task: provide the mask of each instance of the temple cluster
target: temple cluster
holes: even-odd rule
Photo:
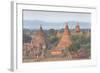
[[[45,32],[43,30],[41,25],[40,28],[37,32],[36,30],[36,32],[32,38],[31,42],[27,43],[23,43],[23,58],[27,58],[26,57],[34,59],[47,57],[46,53],[48,52],[47,50],[49,43],[48,45],[48,40]],[[72,59],[73,56],[69,50],[71,50],[69,48],[73,43],[72,39],[71,38],[71,33],[69,29],[67,22],[66,25],[61,35],[61,36],[60,35],[60,33],[58,32],[55,34],[59,37],[60,36],[61,38],[59,39],[58,40],[57,44],[50,49],[49,52],[50,55],[54,57],[54,56],[58,57],[61,56],[65,56],[67,58]],[[77,35],[81,35],[81,32],[80,27],[78,22],[75,28],[75,32],[73,34]],[[75,57],[76,55],[79,56],[77,54],[74,54]],[[68,51],[65,51],[66,50]]]

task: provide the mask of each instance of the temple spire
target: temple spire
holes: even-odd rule
[[[77,21],[76,29],[76,33],[79,33],[80,31],[79,21],[78,23]]]
[[[43,31],[41,24],[40,26],[40,31]]]
[[[68,24],[67,22],[64,30],[64,34],[69,35],[70,33],[68,25]]]

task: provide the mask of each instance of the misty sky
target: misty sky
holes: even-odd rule
[[[91,14],[87,13],[81,13],[67,12],[58,12],[44,11],[37,11],[27,10],[23,10],[23,21],[36,21],[37,20],[50,23],[62,23],[73,21],[76,22],[80,22],[91,23]],[[33,26],[33,30],[35,28],[37,28],[41,25],[39,24],[32,24],[31,22],[31,27],[29,23],[25,23],[23,24],[24,28],[30,28],[30,30]],[[48,28],[52,28],[52,24],[51,25],[49,24],[44,24],[41,26],[45,26],[43,27],[50,29]],[[58,25],[60,24],[56,25],[58,24],[54,25],[54,28],[62,27],[65,25]],[[84,27],[90,27],[90,25],[84,25]],[[71,25],[71,27],[75,27],[73,26]],[[80,25],[81,27],[81,24]],[[83,28],[83,25],[82,26]]]

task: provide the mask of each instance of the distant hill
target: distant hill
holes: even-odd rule
[[[41,26],[40,25],[44,28],[42,29],[50,29],[55,28],[56,29],[60,29],[64,27],[66,22],[58,22],[60,23],[54,22],[48,22],[37,20],[31,21],[33,20],[24,20],[23,25],[24,28],[27,29],[37,29]],[[90,23],[84,22],[79,22],[80,26],[80,28],[84,29],[83,28],[89,29],[88,28],[90,29],[91,26]],[[77,22],[73,21],[69,21],[68,24],[70,29],[74,29],[76,25]]]

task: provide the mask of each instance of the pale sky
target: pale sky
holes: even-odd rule
[[[79,21],[86,22],[90,22],[91,18],[90,20],[90,14],[88,13],[78,13],[64,12],[54,12],[40,11],[35,11],[25,10],[23,11],[24,19],[25,20],[38,20],[45,21],[49,22],[47,21],[52,22],[61,22],[65,21],[63,22],[72,21]]]

